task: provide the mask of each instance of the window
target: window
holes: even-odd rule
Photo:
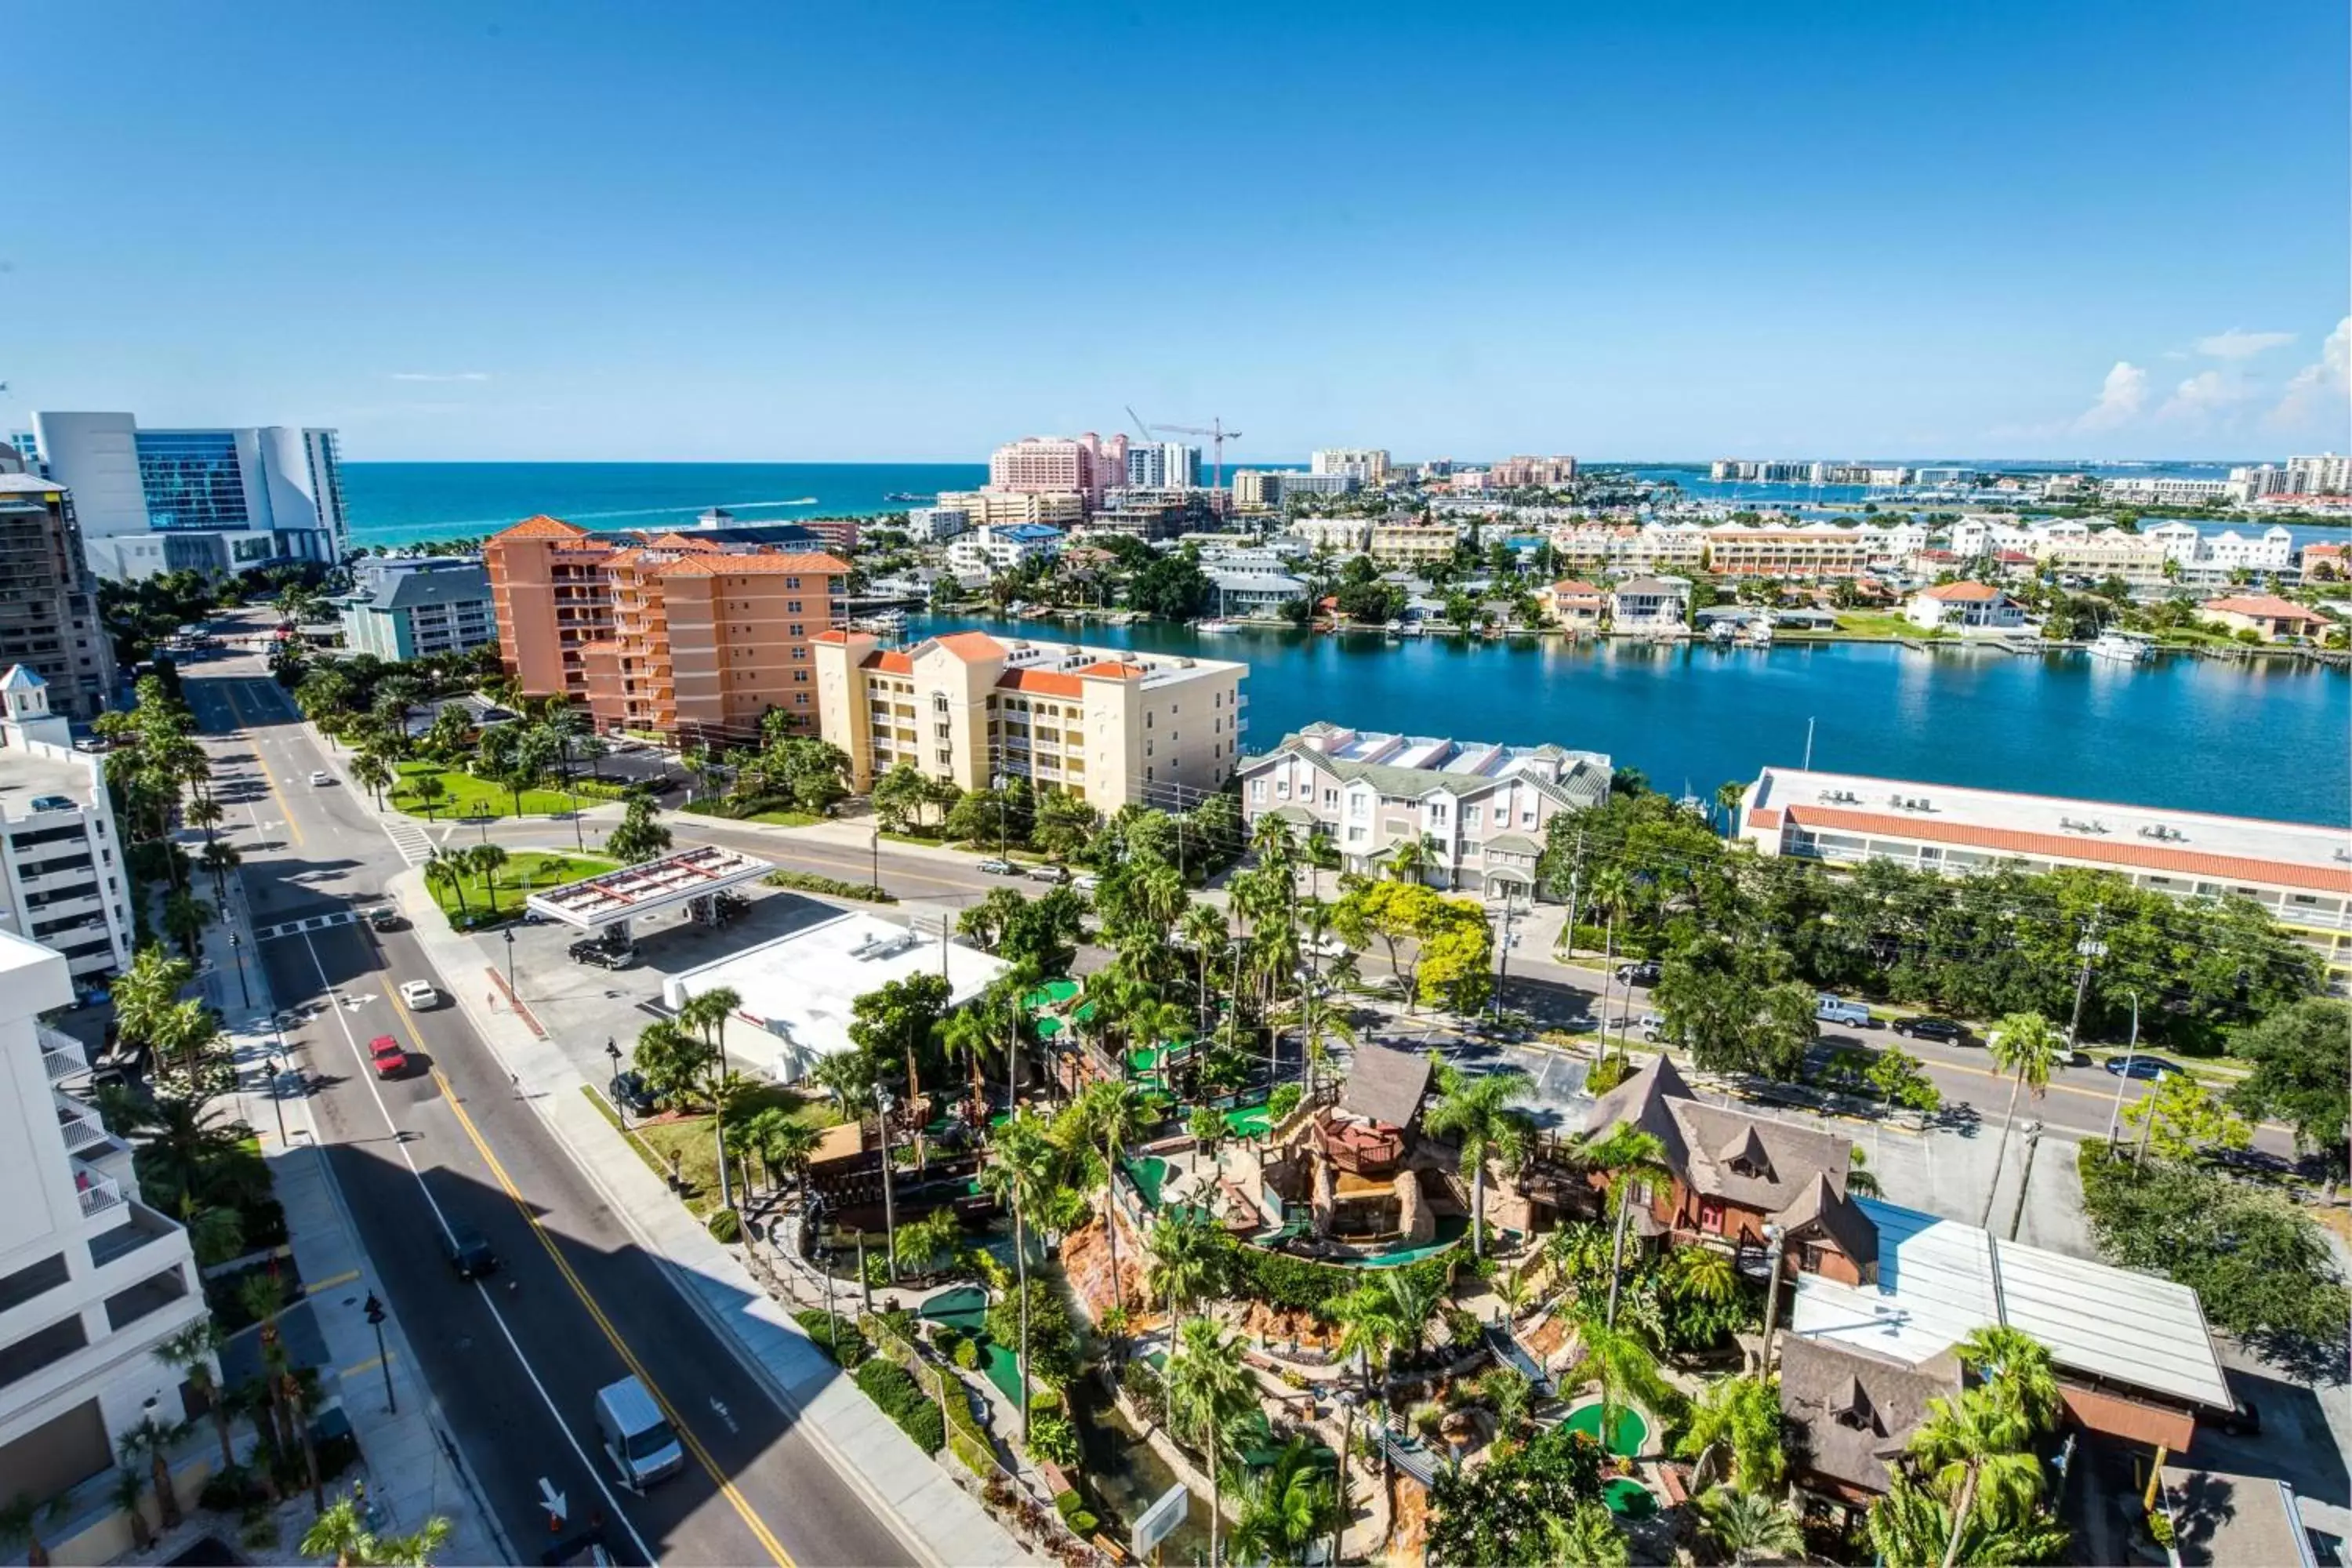
[[[794,622],[789,625],[789,635],[793,637],[799,637],[805,635],[805,624]]]
[[[1266,800],[1266,781],[1262,778],[1251,781],[1251,798],[1254,803],[1262,804]]]
[[[1463,825],[1465,829],[1475,829],[1481,825],[1481,808],[1475,805],[1465,805],[1463,809]]]
[[[1277,781],[1277,794],[1279,798],[1286,800],[1291,796],[1291,785],[1289,780],[1286,777]]]
[[[787,601],[786,611],[788,615],[799,615],[803,613],[803,601],[795,599]]]
[[[1370,815],[1370,797],[1362,795],[1355,795],[1349,797],[1349,816],[1356,818],[1363,818]]]

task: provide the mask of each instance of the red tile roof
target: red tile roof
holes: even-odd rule
[[[1566,580],[1551,584],[1550,591],[1555,596],[1565,595],[1599,595],[1602,591],[1595,584],[1575,580]]]
[[[1029,669],[1008,671],[999,678],[997,685],[1002,689],[1068,698],[1078,698],[1084,696],[1084,686],[1076,675],[1062,672]]]
[[[912,672],[913,667],[910,656],[903,651],[888,650],[870,653],[861,662],[860,668],[903,674]]]
[[[649,547],[660,549],[703,552],[718,552],[721,547],[709,540],[693,539],[672,530],[648,539]]]
[[[1003,656],[1005,651],[1003,645],[989,634],[979,631],[967,631],[945,636],[933,639],[936,644],[965,661]]]
[[[1985,603],[2000,596],[2000,589],[1986,584],[1971,582],[1956,582],[1923,590],[1923,596],[1950,603]]]
[[[1098,660],[1080,668],[1076,673],[1083,677],[1104,677],[1117,679],[1133,679],[1141,677],[1145,673],[1143,666],[1118,660]]]
[[[726,576],[740,575],[846,574],[848,567],[835,557],[820,553],[781,553],[760,552],[736,554],[687,554],[656,569],[659,575]]]
[[[1829,806],[1790,805],[1787,816],[1800,826],[1883,832],[1891,837],[1988,849],[2009,855],[2042,856],[2164,872],[2175,872],[2229,880],[2309,888],[2340,895],[2352,893],[2352,868],[2338,869],[2245,857],[2220,855],[2129,842],[2094,841],[2073,836],[1970,826]]]
[[[542,539],[570,541],[585,537],[589,531],[551,516],[541,514],[527,519],[499,532],[495,538],[518,540]]]
[[[1760,829],[1777,830],[1780,826],[1781,812],[1779,808],[1759,807],[1748,812],[1746,820],[1748,826]]]
[[[2305,606],[2274,595],[2254,595],[2231,596],[2206,602],[2200,607],[2208,613],[2231,613],[2260,618],[2316,621],[2322,618]]]
[[[830,628],[817,634],[810,639],[812,642],[845,645],[849,641],[849,632],[840,628]]]

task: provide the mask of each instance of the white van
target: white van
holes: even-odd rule
[[[643,1384],[632,1375],[601,1389],[595,1396],[595,1418],[604,1449],[625,1486],[638,1491],[683,1469],[684,1455],[678,1437]]]

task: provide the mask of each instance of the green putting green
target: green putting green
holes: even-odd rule
[[[1649,1437],[1649,1426],[1639,1412],[1630,1407],[1620,1407],[1608,1445],[1610,1452],[1624,1458],[1633,1458],[1642,1451]],[[1601,1433],[1601,1404],[1593,1400],[1572,1410],[1563,1423],[1566,1429],[1599,1441]]]
[[[1649,1518],[1656,1512],[1656,1500],[1642,1481],[1621,1476],[1607,1482],[1603,1489],[1603,1501],[1612,1512],[1622,1518],[1638,1521]]]
[[[1062,1033],[1065,1026],[1062,1019],[1047,1016],[1037,1020],[1034,1026],[1036,1034],[1041,1040],[1051,1040]]]
[[[1017,1406],[1023,1403],[1018,1356],[1015,1350],[989,1341],[982,1344],[982,1369],[985,1376]]]
[[[1123,1164],[1127,1173],[1141,1196],[1147,1207],[1155,1210],[1160,1207],[1162,1191],[1171,1171],[1168,1162],[1159,1157],[1147,1155],[1124,1160]]]
[[[923,1300],[919,1312],[919,1317],[969,1331],[977,1331],[983,1324],[988,1303],[986,1290],[977,1286],[965,1285],[947,1289]]]
[[[1228,1135],[1247,1138],[1262,1138],[1271,1131],[1271,1118],[1266,1105],[1237,1107],[1223,1113]]]
[[[1022,997],[1022,1005],[1033,1012],[1042,1012],[1067,1002],[1078,994],[1080,988],[1076,982],[1066,979],[1051,981]]]

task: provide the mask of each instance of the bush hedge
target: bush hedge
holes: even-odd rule
[[[926,1454],[936,1454],[945,1442],[945,1427],[940,1406],[904,1368],[885,1358],[876,1358],[859,1366],[854,1375],[861,1390],[889,1415]]]
[[[817,874],[788,869],[777,869],[761,879],[766,885],[830,897],[876,903],[897,903],[896,897],[877,885],[855,883]]]
[[[1236,1245],[1232,1251],[1232,1284],[1236,1291],[1286,1310],[1308,1311],[1370,1281],[1368,1270],[1320,1263],[1248,1245]],[[1402,1266],[1401,1272],[1418,1284],[1440,1292],[1451,1284],[1456,1262],[1455,1250]]]
[[[873,1347],[853,1321],[846,1317],[835,1318],[819,1309],[805,1309],[793,1313],[794,1321],[814,1343],[839,1365],[854,1369],[871,1356]],[[834,1342],[834,1328],[837,1322],[842,1341],[837,1350]]]
[[[723,1244],[733,1244],[740,1239],[742,1227],[740,1215],[734,1208],[720,1208],[713,1212],[707,1219],[707,1227],[712,1238]]]

